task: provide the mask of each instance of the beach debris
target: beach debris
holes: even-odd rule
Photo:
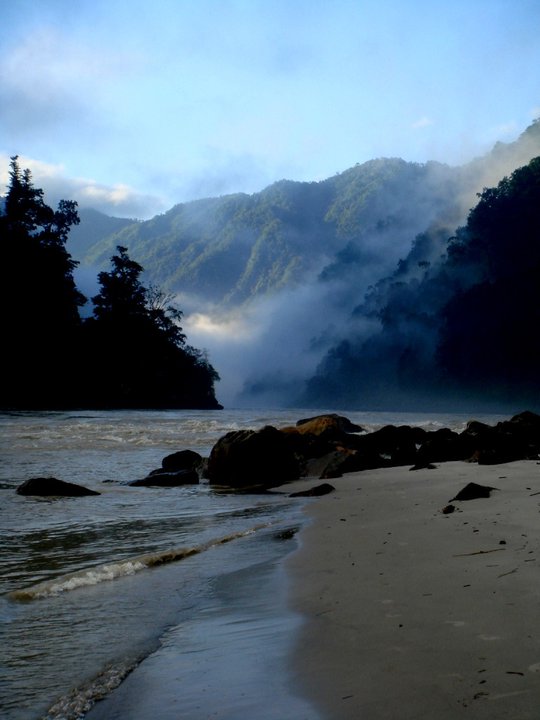
[[[519,568],[517,567],[507,572],[501,574],[497,576],[499,578],[504,577],[508,575],[514,574],[514,573],[518,572]]]
[[[463,553],[454,555],[453,557],[466,557],[470,556],[487,554],[504,550],[505,548],[500,547],[500,548],[491,549],[487,550],[483,550],[475,551],[467,553]],[[469,585],[464,585],[464,587],[467,587],[471,585]]]
[[[60,480],[53,477],[36,477],[27,480],[17,487],[16,492],[21,495],[26,496],[61,497],[75,497],[100,495],[101,493],[76,484]]]
[[[429,462],[419,462],[414,465],[410,468],[408,469],[411,471],[415,471],[425,469],[433,470],[431,469],[437,469],[437,466]]]
[[[450,502],[457,501],[464,501],[482,498],[489,498],[492,491],[497,490],[497,488],[486,486],[471,482],[466,485],[455,497],[450,500]]]
[[[325,495],[331,492],[335,491],[335,487],[328,483],[324,483],[313,487],[307,490],[291,493],[288,497],[317,497]]]

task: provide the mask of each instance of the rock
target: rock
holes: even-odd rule
[[[363,428],[353,423],[347,418],[334,413],[329,414],[325,414],[303,419],[297,421],[296,428],[301,432],[306,432],[314,434],[320,434],[329,430],[341,433],[351,433],[364,432]]]
[[[194,470],[180,470],[176,472],[162,472],[154,473],[142,479],[133,481],[127,484],[136,487],[176,487],[186,485],[191,485],[200,483],[198,473]]]
[[[450,500],[450,502],[457,501],[464,501],[482,498],[489,498],[492,491],[498,489],[493,487],[485,486],[472,482],[466,485],[455,497]]]
[[[351,447],[357,437],[354,433],[362,431],[361,427],[352,423],[347,418],[334,414],[327,414],[299,420],[295,426],[289,426],[280,429],[288,438],[290,444],[296,455],[304,461],[314,458],[318,458],[334,451],[338,445],[344,447]]]
[[[295,536],[299,529],[299,528],[295,527],[293,528],[289,528],[279,532],[274,535],[274,538],[278,540],[287,540],[291,539]]]
[[[444,514],[449,514],[453,513],[456,509],[455,505],[449,504],[443,508],[441,512]]]
[[[422,462],[416,464],[410,468],[408,469],[411,471],[415,471],[425,469],[433,470],[431,469],[437,469],[437,466],[431,463]]]
[[[467,422],[466,429],[462,433],[462,435],[467,435],[473,437],[484,435],[491,432],[493,429],[492,427],[484,423],[474,420]]]
[[[300,476],[300,463],[286,434],[271,426],[267,426],[258,431],[244,430],[227,433],[214,446],[209,457],[206,474],[211,484],[240,488],[245,487],[275,487]]]
[[[27,480],[17,487],[16,492],[21,495],[28,496],[61,497],[76,497],[100,495],[101,493],[76,484],[67,482],[54,478],[36,477]]]
[[[168,472],[176,472],[182,470],[194,470],[200,466],[203,459],[200,454],[191,450],[182,450],[166,456],[162,461],[162,470]]]
[[[423,441],[418,450],[416,464],[464,460],[469,457],[473,446],[469,443],[467,438],[463,438],[457,433],[447,428],[443,428],[436,431],[426,433]]]
[[[537,459],[540,452],[540,416],[528,410],[513,417],[508,421],[499,422],[494,428],[475,421],[469,422],[466,429],[461,435],[469,451],[466,459],[472,462],[488,465],[504,463],[522,459]]]
[[[362,450],[350,451],[342,449],[341,451],[334,453],[320,475],[320,479],[328,479],[341,477],[345,473],[354,472],[390,466],[389,461],[381,456],[373,450]]]
[[[370,453],[373,457],[378,454],[383,462],[377,467],[415,464],[417,455],[417,446],[425,440],[426,432],[421,428],[406,426],[387,425],[379,430],[359,438],[356,444],[357,448]]]
[[[317,497],[325,495],[335,490],[333,486],[327,483],[323,483],[323,484],[316,486],[304,491],[295,492],[290,494],[289,497]]]

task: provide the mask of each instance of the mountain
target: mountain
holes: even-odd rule
[[[111,217],[101,212],[91,208],[83,208],[78,211],[81,224],[71,227],[68,244],[70,254],[75,258],[80,258],[85,257],[89,249],[106,237],[120,231],[125,227],[134,223],[135,221],[130,219]]]
[[[68,248],[82,266],[104,267],[118,245],[124,245],[144,268],[151,281],[169,292],[192,296],[197,299],[232,306],[275,293],[303,282],[322,272],[328,277],[339,274],[352,264],[371,276],[380,275],[407,253],[413,237],[435,223],[452,228],[464,220],[477,192],[538,153],[538,134],[528,130],[517,142],[506,145],[498,143],[489,155],[457,168],[433,162],[418,164],[394,158],[376,159],[353,167],[321,182],[298,182],[282,180],[253,195],[237,194],[180,204],[163,214],[143,222],[108,217],[95,211],[81,211],[81,224],[72,231]]]
[[[77,246],[67,245],[83,272],[105,267],[119,244],[128,248],[131,256],[145,268],[145,280],[177,295],[191,336],[190,318],[204,313],[206,333],[195,339],[198,346],[205,346],[222,378],[220,395],[226,403],[282,405],[297,402],[313,405],[354,406],[383,403],[390,392],[393,405],[411,403],[410,384],[401,382],[403,374],[421,372],[421,354],[425,352],[425,368],[434,369],[424,323],[416,321],[422,307],[416,308],[409,323],[403,322],[405,309],[420,301],[414,288],[421,283],[432,291],[421,300],[441,309],[450,298],[442,292],[448,275],[435,276],[450,239],[464,223],[484,188],[496,186],[501,179],[540,154],[540,123],[534,122],[514,143],[497,143],[491,152],[457,168],[435,162],[413,163],[397,158],[381,158],[357,165],[318,183],[282,180],[253,195],[237,194],[178,204],[165,213],[143,222],[120,220],[118,227],[84,217],[74,237]],[[391,323],[399,317],[400,333],[419,337],[416,363],[406,362],[414,343],[396,343],[394,334],[381,332],[382,325]],[[361,378],[369,363],[380,368],[380,377],[365,373],[372,383],[369,394]],[[401,353],[408,348],[397,367],[387,360]],[[419,391],[429,398],[431,389],[427,380]],[[359,353],[366,357],[364,365],[357,362]],[[347,352],[352,358],[345,371]]]
[[[312,377],[301,400],[303,405],[336,404],[341,407],[429,409],[443,405],[448,408],[520,406],[524,403],[537,408],[540,402],[540,236],[540,156],[503,179],[495,188],[485,188],[476,206],[470,211],[466,224],[443,242],[439,232],[427,232],[418,238],[407,258],[400,263],[392,275],[379,281],[353,311],[356,327],[330,349]],[[361,323],[368,318],[375,322],[367,332]]]

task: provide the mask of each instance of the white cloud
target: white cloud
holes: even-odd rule
[[[427,127],[433,125],[433,120],[427,116],[423,116],[411,124],[412,129],[419,129]]]
[[[208,313],[193,313],[185,318],[184,326],[189,337],[196,336],[198,342],[204,345],[211,340],[219,342],[224,341],[235,344],[242,343],[253,338],[256,331],[253,327],[249,325],[247,318],[240,316],[236,313],[232,315],[222,316],[214,316]]]
[[[139,192],[124,183],[109,186],[98,183],[92,179],[69,177],[63,165],[47,163],[21,155],[19,161],[20,168],[31,170],[34,186],[44,189],[46,203],[53,206],[61,199],[76,200],[81,208],[92,208],[111,215],[144,219],[163,211],[166,206],[161,198]],[[6,187],[9,181],[9,156],[0,152],[0,184]]]

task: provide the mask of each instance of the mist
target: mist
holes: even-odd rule
[[[433,375],[439,331],[434,320],[464,278],[464,268],[452,285],[446,285],[441,270],[446,262],[448,245],[459,226],[464,224],[483,187],[494,186],[505,176],[530,160],[539,149],[536,135],[524,135],[519,144],[497,144],[488,158],[478,158],[449,176],[447,166],[429,162],[422,193],[417,194],[407,213],[401,212],[398,223],[389,208],[401,207],[410,188],[400,188],[380,211],[382,221],[347,242],[303,281],[270,297],[259,298],[229,310],[209,307],[202,313],[186,313],[185,328],[191,343],[207,349],[211,360],[222,376],[217,391],[225,406],[283,406],[295,404],[327,405],[331,397],[342,407],[367,403],[371,407],[427,405],[436,402],[435,385],[440,400],[441,380]],[[447,406],[464,401],[452,399],[453,388],[448,388]],[[448,202],[440,201],[447,193]]]

